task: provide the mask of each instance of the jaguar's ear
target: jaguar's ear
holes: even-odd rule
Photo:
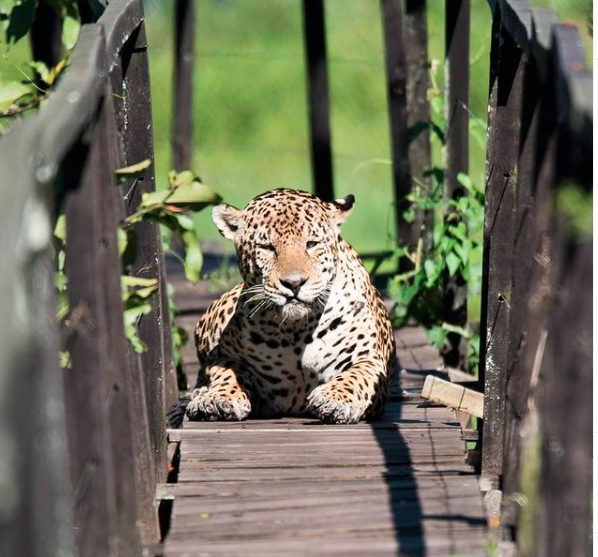
[[[242,229],[244,221],[242,211],[228,204],[222,203],[212,208],[212,219],[222,236],[229,239],[234,240],[240,229]]]
[[[350,194],[342,198],[337,199],[328,204],[330,213],[333,220],[339,229],[351,214],[355,200],[354,195]]]

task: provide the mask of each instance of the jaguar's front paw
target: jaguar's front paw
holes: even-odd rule
[[[186,413],[190,421],[240,421],[246,419],[251,411],[251,405],[248,397],[245,392],[240,392],[224,395],[211,392],[207,387],[202,387],[193,391],[191,399],[186,409]]]
[[[367,408],[367,405],[358,400],[341,386],[335,383],[328,383],[319,386],[312,391],[307,399],[307,409],[324,422],[340,424],[351,424],[359,422],[363,417]]]

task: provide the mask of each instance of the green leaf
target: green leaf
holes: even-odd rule
[[[465,239],[461,244],[457,243],[453,246],[453,249],[462,261],[464,265],[468,264],[470,254],[472,250],[472,243],[469,239]]]
[[[145,170],[150,167],[152,162],[149,158],[140,162],[127,167],[125,167],[114,170],[115,175],[120,178],[121,177],[125,179],[141,176]]]
[[[432,98],[430,102],[430,106],[433,111],[434,112],[439,115],[443,115],[444,113],[444,100],[442,95],[438,95],[433,98]]]
[[[123,290],[123,299],[129,309],[135,308],[135,303],[127,303],[132,297],[136,297],[138,301],[146,299],[158,290],[158,283],[157,279],[137,277],[123,275],[121,278],[121,286]]]
[[[6,43],[10,44],[15,43],[25,36],[30,29],[34,20],[37,4],[37,0],[2,0],[0,3],[1,6],[0,11],[2,26],[5,33],[5,37]]]
[[[0,84],[0,111],[8,109],[17,101],[21,98],[33,92],[31,86],[15,81]]]
[[[123,317],[125,328],[125,334],[136,352],[141,353],[147,350],[147,346],[140,340],[137,334],[137,324],[140,316],[151,312],[152,306],[150,302],[145,302],[142,304],[126,309],[123,313]]]
[[[200,210],[209,205],[220,202],[220,197],[210,187],[196,180],[177,185],[176,189],[163,190],[150,193],[143,196],[140,210],[146,210],[155,207],[172,207],[195,210]]]
[[[67,50],[73,49],[77,42],[80,34],[81,25],[78,13],[69,13],[64,17],[63,22],[62,34],[61,39],[64,46]]]
[[[450,277],[454,276],[458,269],[459,268],[460,260],[454,252],[449,252],[446,258],[446,263],[449,270]]]
[[[462,186],[468,191],[474,191],[475,187],[471,179],[467,174],[463,172],[459,172],[457,176],[457,179]]]
[[[184,245],[186,254],[185,261],[185,275],[188,280],[195,283],[200,280],[200,274],[203,263],[203,258],[199,242],[194,230],[185,232],[181,237]]]
[[[68,294],[65,289],[58,292],[56,300],[56,316],[58,321],[62,321],[68,314],[70,309],[69,302]]]
[[[426,284],[429,288],[435,282],[439,275],[436,264],[431,260],[426,260],[424,264],[424,268],[426,276]]]
[[[442,348],[446,339],[448,332],[440,326],[435,326],[427,331],[428,338],[431,344],[437,348]]]
[[[39,61],[32,61],[27,64],[34,70],[36,76],[46,83],[51,83],[49,82],[50,76],[50,70],[47,65],[43,62]]]
[[[128,235],[126,231],[119,227],[117,230],[117,234],[118,248],[119,256],[123,257],[122,256],[125,252],[127,248],[128,244]]]
[[[65,244],[66,240],[66,218],[64,214],[60,214],[57,219],[54,230],[54,236]]]
[[[463,242],[467,240],[467,230],[466,226],[464,222],[460,222],[456,225],[449,226],[449,230],[452,235],[457,238]]]
[[[60,351],[59,354],[59,364],[62,369],[71,369],[72,365],[71,356],[69,351]]]

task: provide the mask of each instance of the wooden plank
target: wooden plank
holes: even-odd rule
[[[196,8],[194,0],[177,0],[175,4],[175,13],[174,86],[173,91],[174,99],[173,136],[173,168],[179,172],[191,168],[192,164],[193,130],[193,71],[195,59],[194,49]]]
[[[479,418],[483,418],[484,395],[467,388],[436,378],[433,376],[428,376],[422,390],[422,398],[434,401],[454,409],[474,416]]]
[[[489,476],[501,475],[504,438],[505,385],[507,370],[509,339],[509,318],[512,300],[513,249],[516,229],[516,199],[517,191],[523,80],[526,57],[501,25],[499,31],[499,37],[494,36],[493,48],[498,48],[496,78],[490,97],[489,114],[490,122],[486,169],[486,192],[484,230],[484,266],[483,271],[481,341],[482,345],[480,366],[484,380],[485,407],[483,436],[482,473]]]
[[[329,425],[310,418],[251,419],[244,422],[185,422],[183,430],[169,430],[169,439],[180,441],[181,455],[178,482],[166,495],[174,498],[172,525],[165,544],[165,555],[224,555],[240,553],[247,555],[320,555],[387,555],[389,546],[407,551],[425,551],[426,555],[446,555],[459,549],[462,555],[484,555],[485,522],[476,479],[470,466],[465,463],[465,447],[453,410],[420,401],[391,399],[384,421],[346,426]],[[442,363],[437,352],[428,345],[425,332],[417,327],[397,332],[397,339],[412,368],[398,373],[398,386],[421,389],[429,366],[438,367]],[[195,355],[191,349],[186,352],[186,366],[192,376],[196,371]],[[195,326],[196,314],[192,312],[183,316],[180,323],[191,329]],[[446,371],[431,369],[440,376],[448,377]],[[347,535],[358,544],[348,544]]]
[[[427,16],[426,0],[406,0],[405,7],[404,42],[409,46],[405,53],[407,82],[406,86],[407,106],[407,119],[408,133],[414,136],[411,140],[408,147],[409,167],[414,185],[423,189],[423,195],[431,195],[431,184],[430,177],[425,172],[431,169],[430,125],[429,105],[428,101],[429,77]],[[414,228],[417,236],[423,231],[424,250],[428,249],[431,243],[434,224],[434,215],[432,209],[424,210],[420,209],[415,221]]]
[[[303,24],[308,82],[308,98],[311,141],[311,156],[313,185],[314,193],[323,200],[334,200],[332,151],[331,146],[329,97],[327,69],[325,16],[323,0],[303,0]]]
[[[472,484],[473,474],[455,475],[443,474],[440,470],[437,474],[416,476],[416,485],[413,477],[396,478],[378,482],[370,480],[345,480],[290,482],[234,482],[202,483],[188,482],[173,484],[175,498],[181,499],[209,498],[227,500],[237,500],[268,498],[289,498],[295,494],[300,493],[307,496],[346,493],[393,493],[397,491],[403,493],[416,491],[459,490],[463,491],[470,488]]]
[[[220,543],[210,543],[202,544],[202,554],[207,557],[229,555],[245,555],[253,557],[285,555],[291,557],[334,555],[351,557],[399,555],[401,550],[416,555],[423,552],[422,545],[417,535],[410,537],[403,536],[400,548],[398,542],[390,537],[385,539],[360,539],[353,536],[338,536],[333,539],[322,536],[317,537],[313,536],[308,540],[280,540],[272,539],[253,541],[249,540],[241,542],[228,541]],[[427,543],[425,549],[425,555],[429,557],[446,556],[448,551],[452,551],[464,556],[481,556],[486,555],[484,549],[485,543],[467,537],[468,543],[458,539],[453,541],[454,535],[444,540],[440,540]],[[184,542],[175,542],[170,545],[168,556],[184,556],[197,555],[194,551],[194,546]]]
[[[445,133],[444,214],[447,220],[454,212],[454,208],[448,202],[457,199],[467,194],[458,180],[458,174],[462,172],[468,174],[469,170],[469,75],[470,33],[470,0],[447,0],[445,11],[445,114],[446,129]],[[463,277],[457,274],[453,279],[449,280],[444,299],[444,321],[462,327],[467,324],[467,287]],[[447,336],[448,348],[443,351],[443,357],[446,364],[455,367],[465,367],[466,351],[465,342],[461,336],[450,332]]]
[[[407,139],[407,73],[403,32],[403,17],[401,4],[400,0],[381,0],[381,13],[383,26],[388,107],[393,171],[393,180],[397,229],[397,241],[413,250],[416,243],[415,233],[412,224],[406,221],[404,215],[411,205],[407,198],[412,190],[412,179],[409,164],[409,153]],[[406,258],[402,258],[401,264],[406,265]]]

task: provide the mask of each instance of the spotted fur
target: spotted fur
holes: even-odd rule
[[[352,211],[353,195],[328,204],[306,192],[287,189],[277,189],[256,197],[242,211],[224,204],[213,209],[213,219],[222,234],[234,241],[243,282],[214,302],[198,323],[195,335],[199,365],[197,384],[185,411],[191,420],[242,420],[250,416],[268,417],[310,414],[331,423],[355,423],[364,418],[375,418],[383,412],[395,367],[394,337],[386,309],[356,253],[339,235],[339,228]]]

